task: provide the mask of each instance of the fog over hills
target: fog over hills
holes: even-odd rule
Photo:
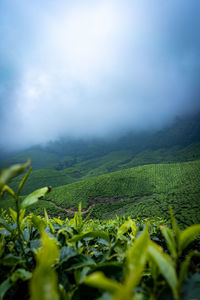
[[[109,0],[81,1],[63,0],[55,2],[47,0],[14,1],[0,0],[0,123],[1,133],[0,148],[6,152],[26,148],[30,146],[57,140],[65,136],[78,139],[95,138],[108,138],[131,131],[157,130],[171,123],[176,116],[181,116],[188,112],[195,112],[200,106],[199,76],[200,72],[200,2],[195,0],[187,1],[152,1],[144,0],[130,1]]]
[[[52,141],[45,144],[32,146],[25,150],[6,153],[1,152],[1,161],[0,166],[5,167],[14,163],[23,162],[30,157],[32,160],[33,169],[52,169],[61,170],[65,168],[69,168],[85,161],[92,161],[87,168],[91,169],[97,165],[102,165],[106,162],[116,160],[114,164],[117,166],[123,162],[124,166],[132,160],[134,160],[131,164],[135,165],[148,163],[152,163],[174,161],[186,161],[200,158],[200,112],[187,115],[181,117],[177,117],[171,124],[159,130],[152,131],[132,131],[120,136],[116,135],[108,138],[71,138],[67,137]]]

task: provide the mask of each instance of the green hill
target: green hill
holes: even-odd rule
[[[24,151],[14,154],[8,159],[2,160],[0,148],[0,168],[4,168],[15,163],[23,163],[28,158],[32,158],[32,165],[34,170],[46,169],[61,170],[68,168],[75,168],[75,171],[81,173],[76,178],[81,179],[85,176],[94,176],[122,169],[125,167],[128,168],[138,165],[156,163],[186,161],[200,159],[200,111],[198,113],[178,118],[171,124],[161,130],[145,132],[130,132],[119,137],[112,137],[105,139],[95,138],[97,139],[74,139],[64,138],[57,141],[48,143],[46,146],[36,146]]]
[[[46,207],[49,214],[66,216],[72,214],[76,209],[80,201],[82,202],[83,210],[88,211],[93,206],[93,217],[110,218],[116,215],[136,217],[148,217],[161,216],[168,219],[169,204],[172,206],[177,220],[183,225],[191,224],[200,222],[200,207],[199,203],[200,195],[200,160],[191,162],[167,164],[156,164],[140,166],[111,173],[91,178],[70,184],[54,188],[45,201],[41,200],[38,204],[32,207],[31,210],[39,214],[43,214],[43,207]],[[11,200],[6,199],[1,202],[1,207],[5,207],[12,205]]]
[[[157,132],[129,133],[121,137],[109,139],[72,140],[66,139],[50,143],[44,147],[36,146],[28,150],[21,152],[6,160],[0,162],[0,167],[4,168],[15,163],[24,163],[28,157],[32,159],[33,170],[23,190],[22,196],[44,186],[52,186],[53,190],[48,199],[53,201],[41,201],[39,205],[34,207],[35,213],[43,214],[43,207],[46,207],[51,215],[64,215],[73,214],[81,200],[85,211],[93,207],[93,217],[110,218],[116,214],[135,217],[160,216],[167,217],[169,204],[173,206],[178,220],[184,225],[200,222],[199,215],[199,189],[200,185],[199,178],[200,144],[200,113],[197,114],[176,119],[173,124]],[[11,188],[16,189],[23,176],[17,176],[11,183]],[[11,200],[5,198],[0,203],[0,207],[8,207]]]
[[[168,163],[190,161],[200,159],[200,143],[196,143],[183,148],[179,147],[175,147],[168,149],[160,149],[152,151],[146,150],[133,157],[132,152],[130,151],[115,151],[101,157],[91,159],[79,162],[74,163],[73,166],[64,169],[58,170],[52,169],[48,169],[33,170],[24,188],[23,193],[24,195],[31,192],[36,189],[47,185],[51,185],[54,188],[59,186],[69,184],[81,180],[112,172],[119,170],[127,169],[132,167],[147,164]],[[22,174],[21,176],[14,178],[11,185],[15,190],[22,178]],[[23,162],[22,158],[21,160],[15,162]]]

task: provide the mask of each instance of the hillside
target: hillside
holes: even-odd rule
[[[84,211],[88,211],[93,207],[92,217],[110,218],[116,215],[136,217],[150,217],[161,216],[168,219],[169,204],[172,206],[177,220],[184,226],[188,224],[196,223],[200,222],[200,208],[199,204],[200,192],[200,161],[194,161],[192,162],[165,164],[156,164],[140,166],[111,173],[54,188],[47,198],[31,208],[31,211],[39,214],[43,214],[43,208],[46,207],[49,214],[63,216],[72,215],[81,200]],[[12,206],[11,200],[5,199],[1,203],[1,207]]]
[[[150,217],[162,215],[167,218],[169,205],[173,206],[178,220],[184,225],[200,222],[199,215],[200,210],[199,206],[200,186],[199,178],[200,142],[200,113],[197,114],[176,119],[173,124],[157,132],[130,133],[118,139],[106,140],[99,139],[87,140],[75,140],[63,139],[58,142],[51,142],[45,147],[37,146],[20,153],[15,156],[1,162],[1,167],[5,167],[11,164],[24,162],[29,156],[32,160],[33,170],[22,191],[22,196],[44,186],[52,186],[53,190],[48,199],[54,202],[41,201],[34,209],[36,213],[43,214],[43,207],[47,207],[50,214],[55,215],[72,215],[81,200],[85,211],[93,207],[93,217],[112,218],[115,214],[134,217]],[[22,174],[11,181],[11,186],[15,191],[22,178]],[[6,198],[0,203],[1,207],[8,207],[10,200]]]
[[[101,157],[96,158],[75,163],[72,167],[65,168],[60,170],[50,169],[45,169],[33,170],[24,188],[23,193],[24,194],[30,193],[33,190],[42,187],[46,185],[50,185],[54,188],[63,185],[69,184],[77,181],[96,176],[141,165],[147,164],[164,163],[182,162],[191,161],[195,160],[200,159],[200,143],[196,143],[183,148],[179,147],[175,147],[168,149],[160,149],[152,151],[148,150],[141,152],[133,157],[131,151],[115,151]],[[22,175],[13,179],[11,186],[15,189],[19,183],[22,178]]]
[[[110,137],[106,139],[95,138],[91,139],[75,139],[63,138],[57,141],[48,143],[46,146],[36,146],[24,151],[22,151],[17,154],[13,155],[8,159],[2,160],[0,154],[0,169],[16,163],[22,163],[31,157],[32,162],[32,166],[34,170],[46,169],[61,170],[68,168],[75,168],[75,171],[80,173],[78,177],[79,179],[91,172],[94,175],[102,174],[138,165],[153,163],[184,161],[200,159],[200,112],[197,113],[178,118],[168,126],[157,131],[141,132],[130,132],[119,137]]]

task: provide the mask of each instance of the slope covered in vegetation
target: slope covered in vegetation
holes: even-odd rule
[[[42,199],[38,205],[31,208],[37,214],[43,213],[43,208],[46,207],[49,214],[56,216],[57,215],[63,216],[72,214],[81,200],[84,211],[88,211],[91,208],[93,208],[92,216],[99,218],[110,218],[116,215],[122,216],[141,217],[150,217],[159,216],[168,217],[169,206],[172,206],[177,220],[184,226],[191,224],[200,222],[200,209],[199,205],[200,189],[200,161],[194,161],[192,162],[170,164],[157,164],[140,166],[115,172],[84,180],[52,189],[51,194],[47,196],[45,201]],[[7,208],[8,204],[12,206],[12,200],[5,199],[1,201],[1,207]]]
[[[44,187],[33,192],[20,200],[21,191],[31,171],[30,167],[20,183],[15,193],[8,184],[11,179],[29,167],[29,162],[23,165],[15,165],[0,174],[0,195],[7,192],[11,195],[14,201],[14,206],[9,208],[9,215],[2,209],[0,220],[0,299],[61,300],[92,299],[128,300],[163,299],[169,297],[174,300],[189,299],[198,299],[200,278],[198,266],[200,254],[197,250],[199,246],[200,225],[193,225],[181,231],[171,211],[171,219],[172,229],[168,228],[164,219],[159,218],[134,220],[130,218],[121,218],[117,217],[111,220],[101,221],[97,219],[90,219],[89,215],[83,221],[80,203],[79,209],[72,219],[49,218],[45,209],[43,217],[32,214],[25,216],[25,210],[36,204],[52,190],[48,187]]]

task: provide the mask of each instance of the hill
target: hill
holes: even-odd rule
[[[200,222],[200,208],[199,204],[200,194],[200,161],[194,161],[192,162],[165,164],[156,164],[140,166],[111,173],[54,188],[47,198],[31,208],[32,211],[38,214],[43,214],[43,208],[46,207],[49,214],[57,216],[58,215],[65,217],[74,213],[80,201],[82,201],[83,211],[88,211],[93,207],[92,217],[105,218],[110,218],[116,215],[130,216],[134,218],[139,217],[139,218],[160,216],[167,219],[170,204],[173,208],[174,212],[177,219],[182,226]],[[1,207],[13,206],[11,200],[5,199],[1,203]]]
[[[100,167],[101,171],[98,170],[93,172],[96,175],[118,170],[123,168],[122,164],[129,164],[125,167],[130,167],[141,164],[167,162],[183,161],[194,160],[200,158],[200,112],[195,114],[177,118],[174,122],[161,130],[157,131],[141,132],[130,132],[120,137],[110,137],[106,139],[74,139],[64,138],[57,141],[48,143],[46,146],[36,146],[12,156],[8,159],[2,160],[0,154],[0,168],[4,168],[15,163],[23,163],[28,158],[32,158],[32,165],[34,170],[43,169],[47,169],[62,170],[68,168],[75,168],[76,172],[80,172],[79,180],[91,171]]]
[[[47,169],[33,170],[24,188],[23,193],[24,195],[31,192],[36,189],[47,185],[51,185],[54,188],[59,186],[69,184],[81,180],[112,172],[119,170],[127,169],[132,167],[146,164],[161,163],[167,163],[191,161],[198,159],[200,159],[200,143],[196,143],[183,148],[177,146],[169,149],[160,149],[152,151],[150,150],[146,150],[132,157],[132,151],[115,151],[101,157],[91,159],[76,163],[71,167],[59,170],[51,169]],[[22,178],[22,175],[13,179],[11,186],[15,190]]]

